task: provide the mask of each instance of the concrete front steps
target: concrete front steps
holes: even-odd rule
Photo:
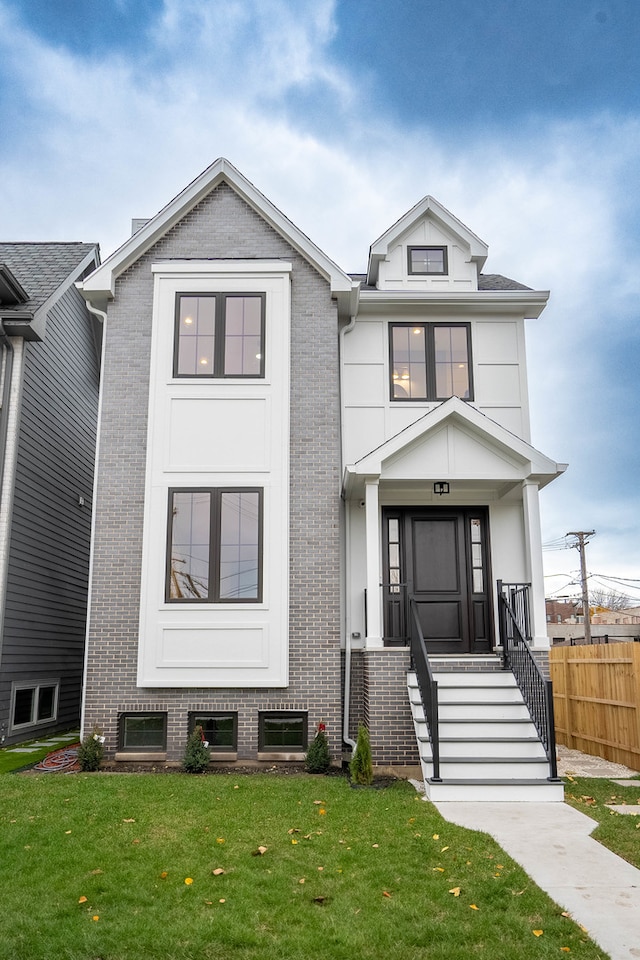
[[[439,801],[563,801],[564,791],[562,783],[549,781],[549,766],[545,751],[513,675],[509,671],[475,672],[435,672],[438,689],[441,782],[434,782],[430,738],[415,673],[408,673],[408,690],[427,797]]]

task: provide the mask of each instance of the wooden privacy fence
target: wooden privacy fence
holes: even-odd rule
[[[640,643],[623,642],[609,645],[573,646],[554,647],[550,651],[550,671],[553,684],[556,741],[568,747],[640,770]]]

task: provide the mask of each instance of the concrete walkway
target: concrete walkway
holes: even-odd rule
[[[588,816],[564,803],[468,802],[437,802],[435,806],[445,819],[456,824],[490,834],[510,856],[520,864],[533,880],[587,930],[591,938],[614,960],[638,960],[640,956],[640,871],[611,852],[589,836],[597,824]]]

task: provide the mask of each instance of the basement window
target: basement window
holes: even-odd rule
[[[54,722],[57,716],[59,685],[58,680],[47,680],[36,683],[15,683],[12,688],[12,705],[11,709],[12,729],[17,729]]]
[[[120,715],[119,732],[120,750],[125,751],[137,752],[166,751],[167,713],[132,713]]]
[[[307,727],[307,714],[290,711],[280,712],[261,712],[259,716],[259,752],[305,752],[308,746]]]

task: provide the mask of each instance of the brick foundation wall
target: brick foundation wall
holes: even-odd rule
[[[340,569],[339,514],[340,464],[337,313],[327,282],[229,187],[223,184],[213,191],[117,280],[115,300],[109,306],[106,334],[90,620],[85,698],[85,732],[97,723],[106,735],[105,757],[116,752],[118,714],[127,711],[166,711],[168,715],[167,760],[181,759],[187,735],[187,713],[193,710],[238,710],[238,758],[255,758],[258,748],[258,710],[308,710],[310,738],[321,718],[326,724],[333,756],[341,755],[340,654]],[[293,262],[292,285],[291,373],[289,639],[290,679],[287,689],[141,689],[136,686],[138,632],[153,285],[150,264],[171,258],[285,258]]]

